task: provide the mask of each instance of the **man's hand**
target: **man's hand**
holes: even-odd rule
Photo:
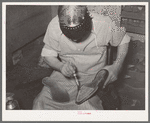
[[[68,62],[64,64],[60,70],[63,75],[67,77],[73,77],[73,73],[74,74],[76,70],[76,66],[73,64]]]
[[[103,88],[105,88],[107,84],[111,83],[117,80],[120,69],[118,65],[118,67],[115,65],[107,65],[109,66],[104,66],[106,67],[102,68],[108,70],[109,74],[103,86]]]
[[[108,70],[109,74],[107,79],[104,84],[103,88],[105,88],[106,85],[117,80],[117,78],[123,64],[125,58],[128,51],[128,47],[129,43],[125,43],[125,44],[118,46],[117,51],[117,57],[115,61],[114,61],[112,65],[104,66],[106,67],[102,68]]]
[[[76,71],[77,70],[76,66],[72,63],[70,62],[64,63],[59,61],[57,57],[49,56],[48,57],[44,57],[44,61],[55,70],[61,72],[64,76],[69,77],[73,77],[73,75]]]

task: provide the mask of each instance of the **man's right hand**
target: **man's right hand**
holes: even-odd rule
[[[66,63],[62,66],[60,70],[63,75],[67,77],[73,77],[73,75],[76,71],[76,66],[73,64],[68,62]]]

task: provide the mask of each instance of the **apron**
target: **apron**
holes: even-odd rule
[[[60,37],[60,47],[61,51],[59,54],[59,56],[63,63],[67,62],[68,61],[74,64],[77,68],[77,76],[81,85],[92,82],[97,72],[103,68],[106,64],[106,46],[101,45],[101,44],[96,41],[96,36],[93,32],[86,40],[86,41],[80,43],[76,43],[72,42],[66,37],[62,34]],[[76,83],[74,78],[68,78],[63,76],[60,72],[54,71],[53,72],[50,77],[43,78],[49,82],[49,84],[53,84],[62,90],[66,92],[69,100],[62,102],[58,102],[54,100],[55,96],[52,91],[54,88],[49,87],[45,85],[42,90],[35,99],[33,103],[33,110],[103,110],[102,103],[99,97],[95,96],[91,98],[83,103],[79,105],[75,103],[75,100],[78,92]],[[63,94],[59,93],[63,100]]]

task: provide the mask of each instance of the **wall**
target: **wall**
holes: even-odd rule
[[[43,34],[44,34],[48,25],[48,24],[52,18],[54,12],[52,10],[51,6],[37,6],[13,5],[7,5],[6,8],[6,57],[7,67],[12,66],[12,56],[13,52],[17,50],[27,44],[34,40]]]
[[[121,18],[122,26],[124,26],[128,32],[140,34],[144,35],[145,33],[145,6],[138,5],[134,5],[130,6],[126,5],[127,6],[122,6]]]
[[[57,5],[53,5],[52,7],[51,5],[51,14],[52,18],[56,16],[58,11],[56,10],[58,10],[58,6]]]
[[[138,66],[139,71],[142,72],[146,71],[144,70],[145,66],[144,67],[145,61],[145,6],[141,5],[134,5],[130,6],[126,5],[127,6],[122,6],[121,21],[121,25],[125,27],[128,34],[131,38],[130,46],[129,48],[128,61],[133,64],[137,64],[135,65]]]
[[[89,11],[92,13],[96,14],[96,16],[107,15],[111,17],[111,19],[115,21],[115,22],[119,22],[119,23],[121,26],[125,26],[126,28],[127,33],[131,38],[129,49],[129,52],[127,56],[128,63],[132,64],[136,64],[144,61],[145,57],[145,21],[145,7],[143,6],[136,6],[138,5],[132,6],[118,6],[112,5],[114,6],[107,5],[109,6],[98,5],[100,6],[88,6]],[[143,68],[145,67],[140,67]]]
[[[109,16],[112,20],[116,21],[120,21],[121,7],[122,6],[114,5],[98,5],[96,6],[90,5],[89,4],[88,9],[90,12],[91,13],[96,13],[98,16],[105,15]]]
[[[7,31],[6,38],[6,48],[7,66],[11,66],[12,64],[12,55],[14,52],[15,51],[39,37],[41,35],[45,33],[47,26],[49,22],[53,17],[57,15],[57,10],[58,6],[23,6],[7,5],[6,10],[6,22],[7,26],[6,27]],[[92,5],[88,6],[88,8],[91,13],[96,13],[100,16],[101,14],[105,14],[110,16],[113,20],[120,22],[121,6],[96,6],[91,6]],[[146,41],[145,40],[145,37],[146,36],[133,33],[129,33],[128,31],[129,36],[131,36],[132,40],[139,40],[142,42]]]

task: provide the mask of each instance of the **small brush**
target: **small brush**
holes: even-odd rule
[[[79,82],[77,78],[76,74],[73,74],[74,77],[77,85],[79,88]]]

